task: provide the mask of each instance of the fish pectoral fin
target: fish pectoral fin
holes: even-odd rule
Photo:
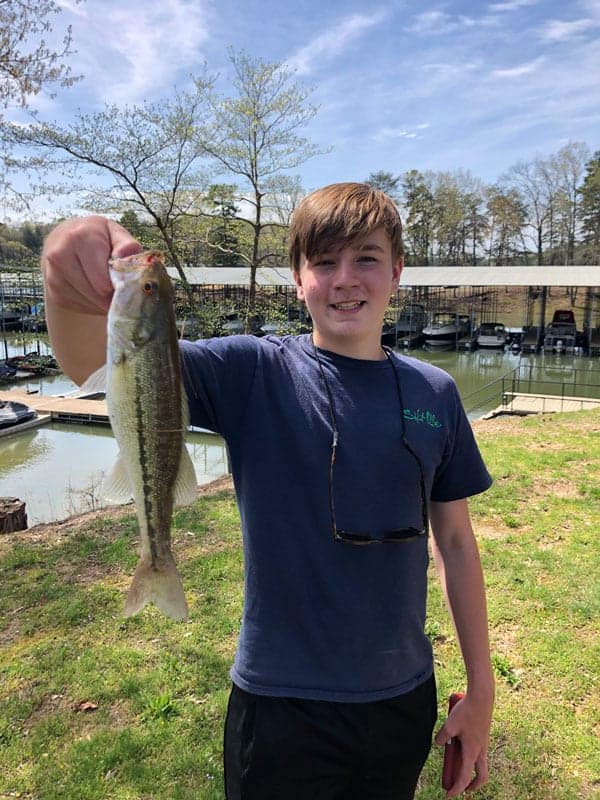
[[[198,487],[194,466],[184,442],[183,442],[178,474],[174,489],[174,504],[177,506],[185,506],[190,504],[197,499]]]
[[[112,469],[105,478],[102,485],[102,495],[108,500],[117,503],[127,503],[132,500],[133,495],[123,461],[120,454]]]
[[[78,394],[83,395],[88,394],[105,393],[107,381],[106,377],[107,371],[106,363],[89,376],[79,390]]]
[[[173,560],[165,556],[153,567],[148,558],[140,560],[136,569],[126,600],[124,612],[125,616],[129,617],[139,612],[147,603],[152,602],[162,611],[174,620],[181,621],[187,620],[188,614],[188,608],[181,580]]]

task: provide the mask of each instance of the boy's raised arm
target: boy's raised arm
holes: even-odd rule
[[[54,354],[66,374],[79,384],[106,361],[106,318],[113,291],[108,272],[108,261],[111,257],[131,255],[143,249],[119,223],[99,216],[64,221],[50,233],[45,242],[42,255],[42,269],[44,277],[46,317]]]

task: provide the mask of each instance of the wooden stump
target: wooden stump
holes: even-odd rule
[[[14,497],[0,497],[0,534],[13,532],[27,529],[27,519],[25,503]]]

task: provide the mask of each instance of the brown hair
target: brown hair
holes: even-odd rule
[[[293,214],[288,237],[289,252],[291,268],[295,272],[299,272],[302,254],[310,259],[322,253],[360,241],[369,236],[375,229],[383,227],[391,242],[393,261],[397,261],[403,254],[401,219],[394,203],[384,192],[365,183],[348,183],[332,184],[311,193],[302,200]]]

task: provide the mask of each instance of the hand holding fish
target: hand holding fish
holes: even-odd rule
[[[90,216],[65,221],[52,230],[45,241],[42,258],[45,281],[46,299],[57,306],[86,314],[107,314],[113,292],[108,270],[109,258],[130,256],[143,250],[129,232],[115,221],[99,216]]]
[[[195,499],[197,487],[193,466],[184,443],[187,420],[187,403],[181,382],[172,288],[160,253],[141,253],[141,245],[118,223],[97,215],[61,223],[47,236],[42,257],[45,284],[46,314],[54,353],[66,373],[78,383],[96,384],[106,391],[111,424],[119,446],[119,459],[103,491],[115,500],[135,499],[140,529],[140,559],[126,603],[125,615],[135,614],[150,600],[175,619],[187,618],[187,605],[170,547],[170,520],[174,503],[184,505]]]
[[[100,216],[91,216],[85,218],[68,220],[58,225],[46,239],[42,255],[42,267],[44,276],[46,317],[54,354],[64,372],[80,385],[106,361],[106,319],[113,292],[108,270],[108,262],[111,257],[125,257],[142,251],[138,242],[118,223]]]

